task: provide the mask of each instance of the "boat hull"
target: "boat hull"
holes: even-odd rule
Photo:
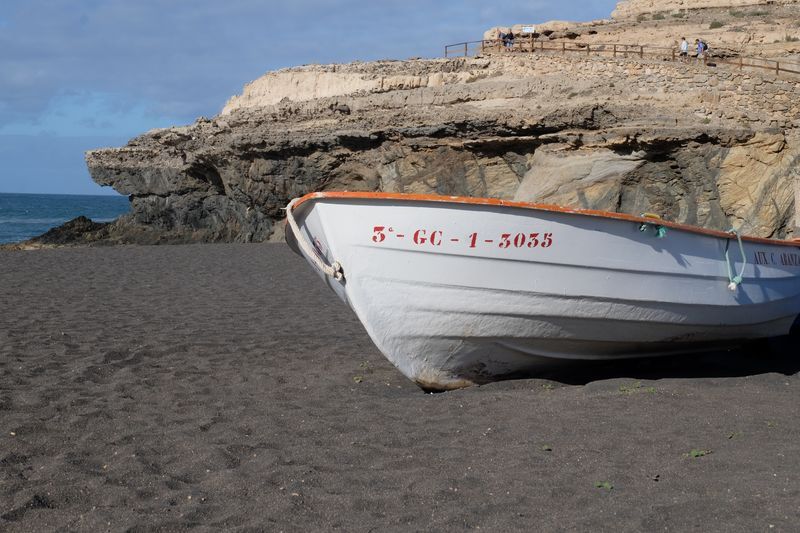
[[[313,244],[317,256],[343,265],[343,280],[320,274],[333,291],[354,310],[378,348],[405,375],[427,389],[452,389],[532,370],[546,362],[558,359],[601,359],[664,355],[734,344],[742,340],[787,334],[800,313],[800,254],[797,248],[763,241],[742,243],[748,263],[744,268],[736,238],[670,228],[661,238],[657,223],[519,206],[474,203],[359,197],[312,198],[293,211],[302,237]],[[743,282],[733,291],[727,286],[740,270]]]

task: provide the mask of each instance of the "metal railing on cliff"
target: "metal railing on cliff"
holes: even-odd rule
[[[686,61],[697,61],[696,57],[690,56],[682,58],[676,48],[620,44],[594,44],[575,42],[546,42],[522,37],[515,39],[512,47],[507,47],[499,40],[489,40],[471,41],[446,45],[444,51],[445,57],[465,56],[507,52],[514,53],[554,52],[563,54],[606,55],[613,57],[653,58],[665,60],[677,61],[682,59]],[[800,64],[788,62],[748,57],[724,57],[705,54],[702,61],[710,66],[722,64],[729,65],[739,69],[760,69],[773,72],[777,77],[782,73],[800,75]]]

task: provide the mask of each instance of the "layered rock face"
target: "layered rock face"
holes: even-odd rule
[[[757,57],[800,62],[800,0],[701,0],[693,2],[686,0],[657,1],[653,0],[630,0],[619,3],[613,14],[613,21],[607,24],[608,37],[612,38],[623,35],[636,43],[661,46],[676,46],[683,35],[693,43],[696,38],[704,39],[719,55]]]
[[[526,24],[535,28],[534,40],[547,42],[564,40],[596,46],[603,44],[617,44],[677,49],[682,37],[686,37],[692,45],[695,39],[702,39],[711,45],[712,51],[716,56],[735,57],[739,56],[792,61],[800,64],[800,0],[670,0],[666,1],[646,0],[631,0],[618,3],[611,19],[580,23],[559,21]],[[490,28],[484,35],[484,39],[495,39],[500,31],[511,30],[526,41],[531,35],[521,33],[526,25],[516,24],[512,26]]]
[[[281,238],[283,210],[290,199],[317,190],[382,191],[492,197],[568,205],[638,214],[651,211],[671,220],[720,229],[737,228],[754,235],[781,238],[794,235],[794,182],[800,179],[800,87],[796,79],[778,78],[772,73],[638,58],[536,53],[498,53],[482,58],[394,61],[301,67],[272,72],[246,86],[242,94],[231,98],[219,116],[182,127],[151,131],[120,147],[87,152],[86,160],[93,179],[131,197],[132,212],[86,240],[113,242],[261,241]],[[621,4],[621,10],[644,9],[645,0]]]
[[[634,18],[640,15],[666,11],[675,12],[696,9],[707,9],[758,8],[762,6],[785,5],[798,4],[797,0],[625,0],[618,3],[616,8],[612,13],[612,18],[617,19]]]
[[[800,88],[796,83],[732,70],[710,69],[701,65],[590,57],[578,61],[568,57],[531,54],[509,57],[394,62],[297,68],[270,74],[250,85],[214,119],[202,119],[190,126],[148,132],[122,147],[89,152],[86,159],[94,180],[131,196],[133,211],[109,228],[110,239],[125,242],[260,241],[279,236],[282,209],[291,198],[318,190],[360,190],[484,196],[561,204],[632,213],[654,212],[673,220],[717,228],[739,227],[755,235],[784,237],[792,233],[793,179],[800,164]],[[307,87],[290,94],[286,89],[299,80]]]

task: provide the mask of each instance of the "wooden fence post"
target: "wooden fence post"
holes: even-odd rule
[[[566,43],[564,42],[562,42],[562,54],[565,54],[566,50]]]
[[[739,69],[740,71],[743,70],[743,59],[741,55],[739,58]]]
[[[587,44],[587,55],[590,55],[591,47],[591,45],[589,44]]]
[[[775,72],[777,77],[779,75],[780,71],[780,62],[778,61],[776,61]]]
[[[465,42],[464,45],[464,56],[467,57],[468,55],[468,43]]]
[[[644,54],[644,47],[642,46],[640,46],[640,55],[639,53],[640,58],[643,58]]]
[[[617,46],[615,43],[613,46],[613,57],[616,58],[617,54]]]

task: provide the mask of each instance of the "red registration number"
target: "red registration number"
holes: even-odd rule
[[[407,234],[396,230],[392,227],[384,226],[374,226],[371,238],[372,242],[379,244],[391,239],[405,240],[418,246],[439,247],[447,243],[465,246],[469,248],[475,248],[487,246],[493,246],[501,249],[548,248],[552,246],[554,242],[553,234],[548,232],[511,232],[498,235],[481,235],[477,231],[465,236],[446,235],[444,231],[433,229],[417,229]]]

